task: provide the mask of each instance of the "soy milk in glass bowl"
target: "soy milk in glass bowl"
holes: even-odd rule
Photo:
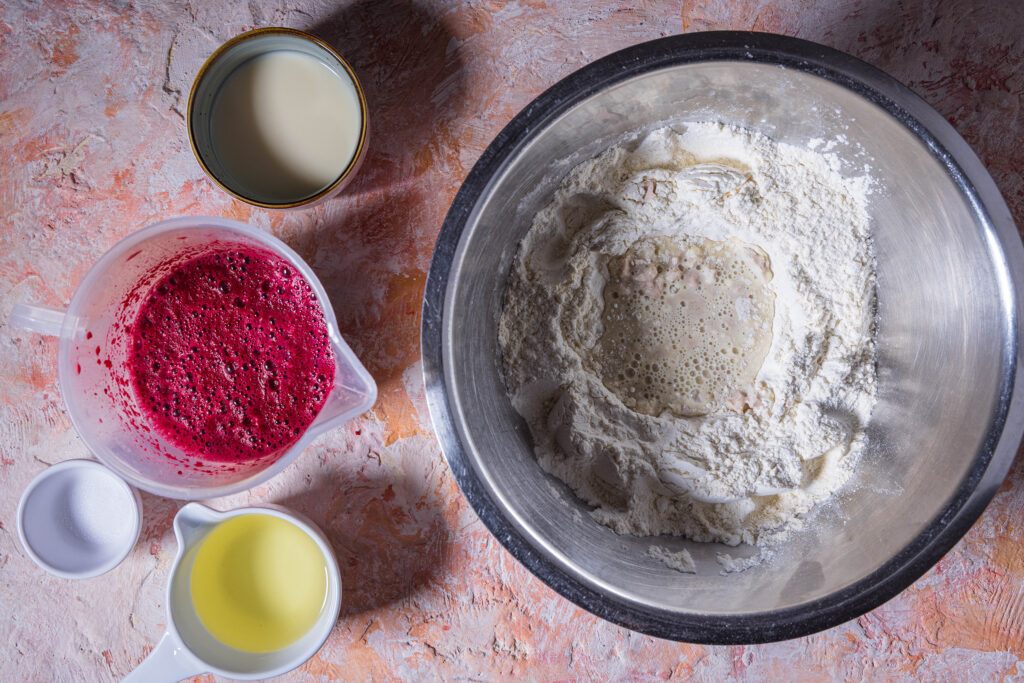
[[[293,208],[310,206],[338,193],[353,177],[364,155],[368,131],[366,99],[353,70],[335,50],[314,36],[288,28],[261,28],[238,35],[216,50],[202,66],[194,82],[188,105],[188,134],[194,153],[206,173],[223,189],[240,200],[265,208]]]

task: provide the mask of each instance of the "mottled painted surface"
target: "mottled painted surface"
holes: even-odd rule
[[[899,597],[862,618],[809,638],[758,647],[706,647],[660,641],[602,622],[561,599],[531,575],[497,544],[464,502],[431,434],[418,363],[419,306],[434,239],[459,184],[492,137],[528,101],[567,73],[618,48],[681,31],[750,27],[813,39],[857,55],[908,84],[948,118],[981,155],[1023,226],[1024,10],[1015,2],[926,2],[922,0],[600,2],[539,0],[414,3],[409,0],[274,3],[270,0],[165,2],[6,0],[0,14],[0,319],[17,300],[63,306],[92,262],[119,238],[158,219],[185,214],[213,214],[247,221],[282,237],[310,261],[329,291],[344,333],[380,384],[380,399],[370,413],[318,440],[297,463],[263,487],[215,503],[219,508],[273,500],[304,512],[324,527],[338,552],[346,590],[341,619],[324,649],[288,680],[696,680],[901,679],[973,681],[1024,679],[1024,465],[1019,461],[984,517],[940,564]],[[64,411],[56,382],[56,342],[0,326],[0,680],[109,680],[126,674],[150,650],[164,628],[163,586],[175,547],[169,524],[180,503],[143,494],[146,521],[139,543],[125,563],[105,576],[79,582],[58,580],[37,569],[23,553],[14,530],[16,501],[25,484],[48,463],[87,455]],[[283,214],[257,210],[228,198],[204,178],[189,149],[181,113],[197,65],[220,42],[245,28],[281,24],[312,31],[334,42],[361,74],[373,109],[373,136],[367,163],[344,196],[312,210]]]

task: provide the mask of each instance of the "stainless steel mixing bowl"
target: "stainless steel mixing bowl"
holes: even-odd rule
[[[1024,431],[1018,362],[1020,301],[1017,292],[1024,279],[1024,250],[1004,200],[975,154],[941,116],[895,80],[848,55],[808,42],[765,34],[727,32],[675,36],[628,48],[579,70],[538,97],[499,134],[470,173],[450,209],[434,252],[423,307],[422,353],[429,408],[442,449],[466,498],[499,541],[537,576],[568,599],[605,619],[658,637],[706,643],[751,643],[790,638],[830,627],[874,608],[913,582],[950,549],[978,517],[1006,475]],[[566,172],[634,129],[648,130],[670,121],[717,119],[757,130],[779,141],[802,145],[815,138],[830,141],[850,174],[868,165],[879,184],[870,206],[877,255],[879,400],[869,424],[869,443],[853,484],[765,565],[723,576],[715,554],[751,555],[752,549],[689,542],[681,539],[620,536],[593,521],[571,491],[541,470],[533,455],[529,432],[505,395],[496,329],[506,281],[517,245]],[[697,562],[697,575],[679,574],[646,554],[651,544],[689,550]]]

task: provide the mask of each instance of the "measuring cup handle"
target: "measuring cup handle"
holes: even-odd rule
[[[46,306],[38,306],[21,303],[16,303],[10,315],[9,321],[10,327],[24,328],[47,336],[60,336],[66,311]]]
[[[178,638],[170,632],[166,632],[150,654],[131,672],[123,679],[121,683],[174,683],[205,672],[206,669],[201,662],[192,655]]]

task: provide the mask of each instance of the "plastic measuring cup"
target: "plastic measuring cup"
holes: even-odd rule
[[[94,264],[76,290],[66,311],[23,304],[15,305],[9,323],[58,338],[58,381],[72,424],[95,457],[134,486],[161,496],[183,499],[198,499],[231,494],[262,483],[289,465],[316,436],[369,409],[376,399],[376,384],[340,335],[333,310],[322,286],[309,266],[289,247],[268,233],[235,221],[208,217],[192,217],[167,220],[142,229],[120,241]],[[268,249],[293,264],[312,287],[322,307],[336,362],[335,383],[317,417],[289,449],[241,464],[204,461],[188,455],[149,428],[130,388],[127,363],[131,324],[148,291],[166,272],[166,263],[222,245]]]
[[[123,680],[128,683],[156,683],[176,681],[203,673],[210,673],[235,679],[254,680],[280,675],[297,667],[314,655],[327,639],[338,617],[342,590],[340,574],[334,554],[326,537],[313,523],[301,516],[274,505],[237,509],[221,513],[198,503],[191,503],[180,509],[172,523],[178,547],[170,572],[166,593],[167,615],[167,631],[147,658]],[[202,624],[193,604],[191,593],[191,572],[200,543],[218,524],[230,518],[253,513],[270,515],[286,520],[306,532],[317,544],[323,553],[327,571],[327,593],[325,603],[314,625],[297,641],[282,649],[265,653],[249,653],[232,648],[215,639]]]

